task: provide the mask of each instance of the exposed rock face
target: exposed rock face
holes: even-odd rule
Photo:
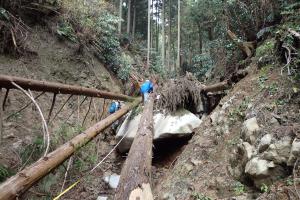
[[[193,133],[195,128],[199,127],[202,121],[192,113],[184,109],[181,109],[171,114],[166,115],[161,113],[154,114],[154,140],[173,138],[188,137]],[[119,152],[124,152],[128,151],[130,147],[137,132],[138,127],[141,115],[137,115],[131,120],[127,117],[117,133],[117,139],[121,139],[125,134],[126,136],[118,147]]]

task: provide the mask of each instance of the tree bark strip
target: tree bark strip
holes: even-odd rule
[[[132,101],[135,99],[134,98],[121,94],[116,94],[91,88],[88,88],[63,84],[43,81],[39,81],[31,79],[27,79],[18,77],[2,75],[0,75],[0,86],[3,88],[10,89],[14,88],[15,90],[15,86],[10,82],[14,82],[19,85],[26,90],[31,89],[29,90],[39,91],[50,92],[60,94],[67,94],[80,95],[92,97],[103,98],[118,100],[125,101]]]
[[[134,200],[138,199],[143,200],[153,200],[153,196],[151,190],[151,174],[152,156],[153,134],[153,109],[154,99],[152,93],[149,98],[145,104],[141,119],[139,125],[137,133],[130,150],[127,158],[123,167],[121,174],[120,182],[115,195],[114,200]]]
[[[111,125],[112,123],[120,118],[140,103],[141,99],[140,98],[135,100],[135,101],[124,107],[115,113],[109,116],[75,137],[52,152],[47,155],[46,157],[42,158],[30,166],[26,168],[0,185],[0,200],[10,200],[15,199],[21,195],[27,190],[34,184],[53,170],[61,164],[72,155],[74,152],[94,138],[103,130]]]

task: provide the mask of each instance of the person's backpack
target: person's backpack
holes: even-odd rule
[[[115,112],[116,110],[116,108],[117,106],[115,102],[112,102],[110,108],[109,109],[109,113],[111,113],[111,114]]]

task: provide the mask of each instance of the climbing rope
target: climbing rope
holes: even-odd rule
[[[63,191],[56,196],[53,200],[57,200],[59,199],[65,194],[72,189],[81,182],[83,182],[84,181],[86,176],[90,174],[102,164],[111,154],[120,144],[125,137],[127,136],[128,132],[119,140],[119,141],[109,153],[94,167],[88,172],[86,174],[82,175],[82,177],[78,179],[78,180],[68,187]]]

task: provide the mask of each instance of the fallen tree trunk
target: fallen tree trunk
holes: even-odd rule
[[[141,99],[136,99],[135,101],[126,106],[115,113],[109,116],[75,137],[71,140],[58,148],[54,151],[50,153],[45,157],[42,158],[30,166],[26,168],[0,185],[0,200],[8,200],[15,199],[25,192],[27,190],[35,183],[53,170],[57,167],[67,159],[77,150],[81,147],[86,144],[95,137],[103,130],[108,127],[114,122],[120,118],[133,108],[137,106],[141,101]]]
[[[116,94],[91,88],[88,88],[63,84],[51,82],[32,80],[34,79],[28,79],[17,77],[12,76],[0,75],[0,87],[8,89],[13,89],[17,88],[11,83],[14,82],[26,90],[31,89],[29,90],[39,91],[50,92],[58,94],[66,94],[81,95],[85,96],[102,98],[118,100],[125,101],[132,101],[135,99],[131,97],[126,95],[120,94]]]
[[[143,200],[153,200],[150,183],[151,179],[152,151],[153,137],[153,103],[154,105],[153,95],[150,95],[148,100],[145,105],[139,125],[137,133],[130,150],[127,158],[123,167],[121,174],[120,182],[115,195],[114,200],[134,200],[138,199]]]
[[[226,80],[224,81],[213,85],[207,86],[205,86],[202,90],[202,91],[207,92],[215,92],[222,91],[227,89],[231,86],[230,81]]]

